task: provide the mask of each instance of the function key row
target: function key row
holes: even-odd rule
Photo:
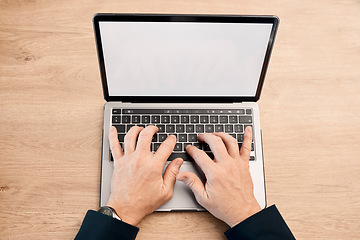
[[[121,116],[112,116],[112,123],[126,123],[124,124],[132,123],[136,124],[140,123],[149,124],[166,123],[164,124],[171,123],[177,124],[180,123],[201,123],[205,124],[210,123],[252,123],[252,116],[242,116],[232,115],[228,116],[226,115],[222,116],[194,115],[191,116],[187,115],[176,115],[172,116],[168,115],[151,115],[153,116],[147,115],[123,115]]]
[[[252,114],[252,109],[112,109],[112,113],[115,114]]]

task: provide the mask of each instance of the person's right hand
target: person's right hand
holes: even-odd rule
[[[205,186],[199,178],[194,173],[188,172],[183,172],[178,175],[177,180],[185,182],[193,192],[198,203],[208,210],[211,214],[233,227],[247,218],[260,211],[261,209],[253,193],[253,184],[249,169],[249,160],[251,148],[252,136],[252,131],[251,127],[246,127],[244,139],[240,152],[236,139],[225,133],[205,133],[198,136],[199,141],[205,142],[209,145],[214,156],[214,161],[203,151],[194,146],[188,145],[186,149],[203,171],[207,179]]]

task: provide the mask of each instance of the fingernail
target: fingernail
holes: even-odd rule
[[[178,159],[176,163],[176,165],[179,169],[183,163],[183,160],[182,159]]]

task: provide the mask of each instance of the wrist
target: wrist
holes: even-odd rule
[[[114,209],[116,213],[118,216],[122,221],[134,226],[137,226],[145,216],[144,216],[141,214],[139,214],[135,211],[133,211],[128,208],[122,207],[112,203],[110,200],[107,205],[108,206]]]
[[[243,210],[239,211],[239,214],[235,216],[231,219],[228,219],[230,220],[225,222],[232,228],[243,221],[257,213],[261,211],[261,207],[258,204],[252,207],[247,209],[241,209]]]

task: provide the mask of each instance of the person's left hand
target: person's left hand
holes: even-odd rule
[[[159,130],[154,126],[149,126],[144,128],[136,126],[131,128],[125,136],[124,143],[124,152],[119,144],[117,131],[115,127],[111,127],[109,131],[109,137],[110,147],[114,161],[114,168],[111,186],[111,194],[107,206],[113,207],[121,219],[125,222],[135,226],[146,216],[171,199],[173,195],[176,178],[183,161],[182,159],[174,159],[167,167],[163,175],[163,168],[168,158],[171,154],[176,143],[176,137],[172,134],[163,142],[155,153],[150,152],[150,147],[153,135]]]

